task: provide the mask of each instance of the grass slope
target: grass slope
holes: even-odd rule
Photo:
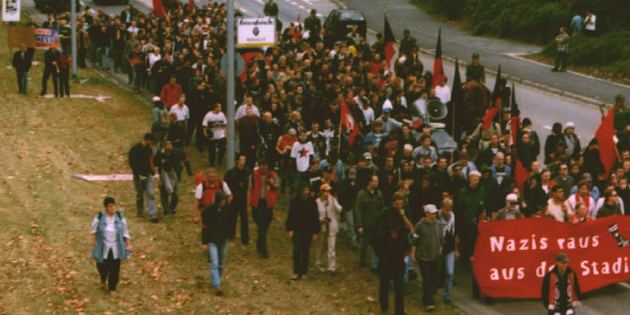
[[[376,298],[378,279],[367,271],[356,267],[357,255],[348,250],[343,241],[338,246],[339,275],[332,277],[314,271],[308,281],[292,282],[288,280],[291,268],[290,244],[283,230],[286,201],[277,207],[270,232],[271,259],[264,261],[258,260],[253,244],[246,248],[235,242],[229,245],[224,283],[227,297],[215,298],[210,287],[207,259],[199,244],[199,231],[192,223],[193,180],[188,176],[183,179],[179,211],[175,218],[163,220],[156,225],[135,217],[133,188],[131,182],[85,182],[71,178],[75,172],[99,174],[128,172],[126,157],[128,149],[147,130],[150,123],[149,107],[127,91],[99,78],[98,74],[89,70],[82,71],[81,76],[92,78],[85,84],[71,83],[72,93],[112,96],[112,100],[102,103],[92,100],[64,99],[44,99],[33,96],[39,91],[42,66],[32,67],[29,96],[17,95],[13,69],[8,68],[9,49],[4,45],[0,50],[2,61],[0,91],[5,100],[0,116],[0,142],[5,146],[0,152],[0,263],[0,314],[119,314],[378,314],[378,305],[367,301],[368,297]],[[108,296],[98,288],[98,274],[90,255],[89,226],[105,195],[115,196],[128,219],[135,249],[133,258],[123,264],[118,297]],[[408,314],[421,314],[419,284],[413,283],[406,300]],[[204,156],[191,152],[197,171],[205,166]],[[457,314],[457,309],[442,306],[439,314]],[[0,27],[0,41],[6,42],[6,30]],[[40,50],[36,55],[40,61],[43,55]],[[256,235],[253,223],[249,232]]]

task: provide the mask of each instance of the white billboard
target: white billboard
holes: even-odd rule
[[[245,17],[237,19],[237,42],[236,47],[239,48],[266,47],[274,46],[276,41],[276,22],[274,17]]]
[[[20,19],[20,0],[2,0],[2,21],[7,22],[18,22]]]

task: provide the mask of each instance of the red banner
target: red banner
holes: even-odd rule
[[[557,222],[546,218],[535,218],[485,223],[479,224],[479,235],[476,243],[473,262],[474,273],[482,292],[487,296],[502,298],[540,298],[543,275],[555,265],[555,255],[559,252],[566,252],[570,260],[570,267],[576,272],[582,293],[630,279],[630,216],[613,216],[575,225]]]

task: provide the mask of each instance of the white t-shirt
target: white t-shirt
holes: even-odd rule
[[[367,125],[371,125],[371,124],[375,119],[375,115],[374,110],[370,107],[369,106],[366,108],[360,107],[364,117]]]
[[[435,91],[436,97],[438,97],[439,98],[441,102],[445,104],[449,102],[451,97],[451,91],[448,85],[440,86],[439,85],[435,87]]]
[[[240,106],[239,106],[235,114],[235,120],[238,120],[246,115],[247,106],[248,105],[244,104]],[[258,109],[255,105],[251,105],[254,115],[260,117],[260,113]]]
[[[553,198],[548,200],[547,213],[550,215],[557,221],[560,222],[565,222],[565,215],[563,211],[562,210],[562,204],[557,204],[553,202]],[[570,206],[567,201],[564,201],[563,203],[567,210],[567,216],[570,216],[574,214]]]
[[[195,199],[201,200],[203,196],[203,184],[201,183],[199,184],[198,184],[195,190]],[[232,194],[230,189],[226,182],[224,181],[222,181],[222,190],[225,195],[229,196]]]
[[[592,14],[590,18],[590,23],[586,23],[585,30],[590,31],[595,31],[596,29],[596,15]],[[588,17],[587,18],[588,20]]]
[[[226,137],[225,132],[225,126],[227,125],[227,121],[225,116],[223,112],[215,113],[213,111],[209,111],[205,116],[202,122],[202,127],[208,127],[210,132],[212,132],[212,139],[221,139]]]
[[[314,154],[314,149],[312,143],[309,141],[305,143],[301,143],[297,140],[292,147],[290,156],[296,160],[296,168],[298,172],[305,172],[309,169],[310,159]]]
[[[178,104],[171,106],[170,113],[175,113],[178,121],[184,121],[190,118],[189,109],[185,103],[181,108]]]
[[[127,32],[129,33],[133,33],[137,34],[139,32],[139,28],[135,26],[130,26],[127,28]]]
[[[148,56],[149,65],[151,68],[154,64],[156,62],[160,60],[161,60],[161,55],[152,53],[149,53]]]

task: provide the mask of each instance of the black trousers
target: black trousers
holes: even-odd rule
[[[64,69],[59,72],[59,79],[58,77],[59,83],[59,93],[62,98],[64,94],[69,97],[70,97],[69,77],[70,77],[70,69]]]
[[[257,207],[253,207],[253,218],[258,227],[257,242],[257,249],[258,253],[264,256],[268,256],[267,241],[267,234],[269,226],[271,222],[272,216],[272,209],[267,207],[265,199],[260,199]]]
[[[435,305],[434,299],[434,295],[436,294],[439,283],[439,278],[438,265],[440,260],[432,261],[427,261],[419,260],[418,263],[421,272],[422,278],[422,298],[424,306]]]
[[[566,52],[557,52],[556,60],[555,61],[555,65],[554,69],[559,70],[566,70],[566,66],[567,54]]]
[[[229,216],[228,236],[230,239],[234,239],[236,235],[236,228],[238,217],[240,217],[240,236],[242,244],[246,244],[249,242],[248,223],[246,196],[241,198],[235,198],[230,206],[231,210]]]
[[[403,273],[397,274],[390,274],[383,272],[379,272],[379,301],[381,309],[385,313],[389,308],[389,290],[390,284],[393,280],[395,295],[395,315],[404,315],[404,301],[403,278]]]
[[[293,273],[299,275],[303,275],[307,274],[308,270],[309,263],[310,245],[311,245],[312,235],[306,235],[299,233],[294,233],[292,240],[293,246]]]
[[[256,139],[246,139],[240,138],[240,153],[245,155],[246,157],[246,162],[247,166],[249,169],[253,169],[257,160],[257,146],[256,142],[252,142],[252,140],[258,140]]]
[[[206,142],[205,138],[203,134],[203,127],[202,125],[203,117],[199,118],[200,117],[191,117],[189,121],[188,128],[187,132],[186,145],[190,144],[194,135],[196,134],[195,141],[196,147],[200,153],[203,152],[204,147],[205,149]]]
[[[226,150],[226,138],[221,138],[223,139],[211,140],[208,141],[208,158],[210,166],[221,165],[223,164],[225,154]]]
[[[52,76],[52,80],[53,84],[54,92],[55,97],[58,97],[58,74],[56,70],[56,69],[49,68],[45,68],[44,71],[42,79],[42,89],[40,94],[43,96],[47,93],[47,84],[50,77]]]
[[[98,263],[96,264],[100,277],[102,283],[108,282],[108,287],[109,291],[115,291],[119,280],[120,266],[120,259],[114,259],[111,248],[106,259],[104,259],[102,263]]]

